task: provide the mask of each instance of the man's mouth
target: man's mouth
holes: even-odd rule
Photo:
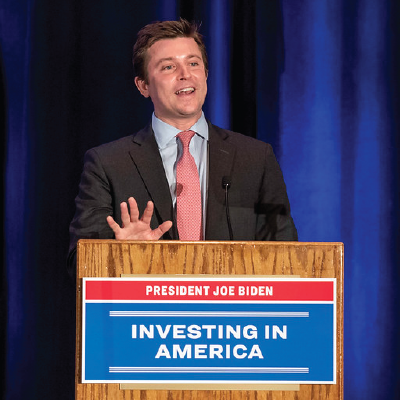
[[[184,88],[179,90],[174,93],[178,95],[183,94],[190,94],[194,92],[196,90],[192,87],[187,87],[189,88]]]

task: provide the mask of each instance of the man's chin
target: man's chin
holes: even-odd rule
[[[184,111],[180,113],[180,118],[183,120],[194,120],[195,123],[200,117],[201,115],[201,108],[199,112],[198,110],[195,112]]]

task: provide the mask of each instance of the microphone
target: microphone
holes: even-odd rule
[[[229,206],[228,189],[230,188],[231,184],[231,177],[229,176],[223,176],[222,181],[222,186],[225,190],[225,196],[226,214],[230,240],[233,241],[233,234],[230,217]]]

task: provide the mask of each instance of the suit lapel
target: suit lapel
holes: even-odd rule
[[[206,239],[213,239],[218,236],[217,231],[220,231],[222,227],[220,225],[221,222],[220,217],[224,217],[225,197],[225,193],[222,184],[223,176],[231,177],[235,153],[236,151],[235,147],[226,140],[228,136],[226,131],[209,123],[209,159],[208,182],[207,218],[206,227]]]
[[[173,213],[171,196],[162,161],[151,125],[149,125],[137,133],[133,138],[133,145],[130,150],[130,154],[137,169],[149,194],[150,198],[153,202],[155,207],[155,212],[159,217],[162,222],[169,220],[173,221]],[[170,231],[164,235],[164,239],[177,239],[176,224],[174,224]]]

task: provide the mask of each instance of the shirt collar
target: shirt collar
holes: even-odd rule
[[[152,118],[152,126],[155,136],[156,141],[159,149],[163,149],[175,138],[177,134],[181,132],[180,130],[172,126],[157,118],[153,111]],[[195,124],[187,130],[191,130],[195,132],[204,139],[207,140],[209,136],[208,131],[208,125],[203,112]],[[175,143],[175,139],[173,142]]]

